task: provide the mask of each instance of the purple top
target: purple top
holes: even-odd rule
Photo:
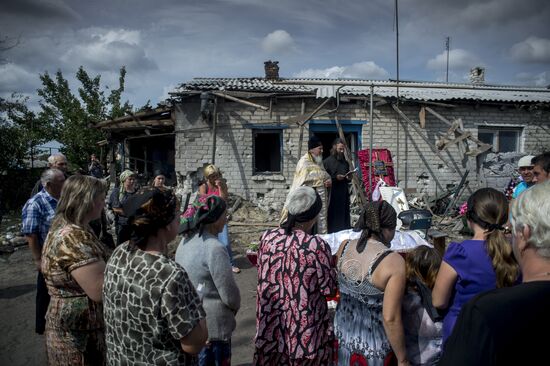
[[[464,304],[479,293],[494,289],[496,288],[496,275],[492,265],[491,259],[486,251],[485,241],[481,240],[466,240],[460,243],[451,243],[448,247],[444,255],[443,260],[453,268],[457,272],[458,276],[451,299],[451,304],[448,312],[443,321],[443,343],[450,336],[456,320]]]

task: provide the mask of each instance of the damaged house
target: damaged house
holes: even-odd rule
[[[174,147],[174,164],[179,186],[185,194],[195,190],[204,165],[214,163],[222,170],[231,192],[254,202],[264,209],[280,210],[291,185],[297,160],[306,152],[309,135],[315,134],[323,141],[325,154],[329,154],[331,142],[342,132],[354,157],[359,150],[383,148],[391,151],[396,181],[409,194],[437,195],[457,185],[468,171],[469,190],[486,185],[501,188],[508,183],[518,158],[528,153],[535,154],[550,149],[550,89],[485,85],[483,68],[473,68],[470,84],[424,82],[316,79],[281,79],[277,62],[267,61],[265,65],[265,77],[247,78],[196,78],[179,86],[171,94]]]
[[[319,135],[325,146],[325,155],[329,152],[332,140],[338,136],[337,121],[341,127],[352,153],[370,147],[390,149],[398,184],[410,193],[438,194],[457,184],[468,169],[469,188],[488,185],[502,187],[509,181],[516,160],[527,153],[539,153],[550,148],[550,89],[484,85],[483,68],[472,69],[471,84],[407,82],[350,80],[280,79],[277,62],[265,62],[265,78],[195,78],[173,91],[176,146],[175,167],[185,188],[191,191],[205,164],[213,162],[222,169],[231,191],[264,207],[279,210],[285,199],[293,178],[296,162],[307,149],[309,134]]]

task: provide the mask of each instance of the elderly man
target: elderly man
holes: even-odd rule
[[[550,328],[550,240],[550,181],[534,186],[519,196],[512,205],[512,249],[522,271],[522,284],[498,289],[480,294],[465,305],[458,318],[451,337],[447,341],[440,365],[446,366],[451,365],[489,366],[494,365],[539,365],[548,364],[546,334]]]
[[[332,185],[328,210],[328,233],[332,233],[351,228],[350,221],[350,206],[349,189],[348,184],[351,178],[349,163],[346,160],[344,154],[345,146],[341,138],[336,138],[333,143],[330,156],[324,160],[324,166],[332,181]]]
[[[322,208],[318,218],[316,230],[316,234],[325,234],[328,232],[327,223],[327,211],[329,196],[328,188],[330,188],[332,184],[330,175],[325,170],[323,166],[323,147],[321,141],[315,136],[311,136],[308,142],[308,151],[305,155],[301,157],[297,164],[293,181],[290,188],[290,192],[301,186],[308,186],[314,188],[322,199]],[[281,223],[286,221],[288,214],[286,202],[282,212]]]
[[[47,289],[41,270],[41,263],[42,247],[44,243],[50,227],[52,219],[54,218],[58,200],[60,196],[65,177],[62,171],[58,169],[48,169],[41,175],[41,181],[43,189],[26,202],[22,210],[22,233],[27,239],[36,268],[38,270],[37,283],[36,308],[36,333],[43,334],[45,329],[45,317],[50,298]]]
[[[62,153],[53,154],[48,157],[48,169],[57,169],[63,172],[63,173],[67,179],[67,173],[68,165],[66,157]],[[30,197],[32,197],[38,193],[42,188],[42,184],[41,180],[38,180],[32,190]]]
[[[532,159],[533,169],[533,180],[535,184],[539,184],[550,180],[550,151],[548,151],[536,156]]]
[[[533,165],[530,161],[535,157],[531,155],[527,155],[518,160],[518,171],[523,180],[515,187],[512,195],[512,199],[516,199],[521,193],[529,188],[534,185],[533,178]]]

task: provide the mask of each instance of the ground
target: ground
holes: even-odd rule
[[[16,247],[13,253],[0,256],[0,330],[0,365],[20,366],[35,365],[46,365],[44,336],[36,335],[34,331],[36,282],[36,273],[30,252],[27,246]],[[256,270],[246,258],[246,249],[251,242],[258,241],[262,231],[271,224],[266,222],[272,217],[244,204],[241,209],[236,211],[234,224],[230,223],[229,231],[231,236],[236,265],[241,268],[241,273],[234,275],[241,293],[241,308],[237,316],[237,326],[232,338],[232,365],[250,365],[253,357],[253,339],[255,332],[255,300],[257,276]],[[248,227],[238,223],[246,220],[250,216],[254,217],[254,225]],[[249,219],[246,225],[253,223]],[[266,226],[261,225],[260,220],[264,222]]]

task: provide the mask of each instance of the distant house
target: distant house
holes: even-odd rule
[[[337,135],[336,120],[340,123],[352,153],[369,147],[372,139],[373,148],[386,148],[391,151],[399,185],[409,192],[437,194],[458,183],[466,170],[470,171],[468,178],[471,188],[488,185],[502,187],[507,183],[518,158],[528,153],[539,153],[550,148],[550,89],[486,85],[483,80],[483,68],[472,69],[471,84],[400,81],[398,85],[395,81],[312,79],[283,79],[279,77],[277,62],[267,61],[265,65],[266,77],[244,78],[196,78],[181,85],[172,92],[170,119],[173,123],[174,146],[160,141],[152,145],[159,149],[173,149],[175,170],[179,177],[180,188],[188,192],[195,189],[204,165],[214,162],[223,171],[231,192],[253,201],[265,208],[280,209],[291,185],[297,160],[307,149],[307,141],[311,133],[319,136],[325,145],[325,153],[329,152],[331,142]],[[135,140],[135,150],[144,141]]]
[[[171,184],[176,182],[174,159],[175,153],[174,121],[171,107],[162,106],[157,108],[143,111],[114,119],[103,121],[94,126],[105,132],[107,140],[99,142],[99,146],[110,146],[106,160],[109,164],[110,177],[115,177],[115,169],[119,172],[123,169],[131,169],[139,173],[146,180],[151,179],[155,171],[163,171],[167,177],[167,183]]]

